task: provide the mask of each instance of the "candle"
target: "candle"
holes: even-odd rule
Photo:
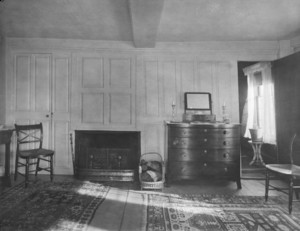
[[[174,100],[173,102],[172,100],[172,106],[175,106],[176,105]]]

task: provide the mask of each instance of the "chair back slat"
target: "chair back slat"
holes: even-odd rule
[[[300,165],[300,135],[299,137],[296,133],[292,136],[290,144],[290,163],[293,164]]]
[[[29,149],[40,148],[42,147],[43,139],[43,134],[42,123],[38,124],[28,125],[19,125],[15,124],[15,128],[17,137],[17,148],[18,150],[25,149]]]

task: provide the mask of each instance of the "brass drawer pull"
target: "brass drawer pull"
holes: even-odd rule
[[[174,147],[175,146],[179,143],[178,139],[175,139],[173,142]]]
[[[207,150],[205,148],[204,153],[207,154]]]
[[[224,140],[223,145],[227,145],[227,142],[225,141]]]
[[[207,139],[205,137],[204,142],[207,142]]]
[[[204,163],[203,166],[206,167],[207,167],[207,163]]]
[[[229,158],[229,153],[224,153],[223,156],[226,160],[227,159]]]
[[[223,132],[224,135],[228,133],[227,132],[225,129]]]

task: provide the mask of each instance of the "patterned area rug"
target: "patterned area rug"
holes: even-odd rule
[[[24,184],[20,184],[10,189],[0,196],[0,230],[26,230],[30,231],[45,230],[73,230],[80,231],[85,229],[92,218],[96,209],[104,200],[110,188],[101,184],[86,182],[43,182],[37,181],[26,189],[24,188]]]
[[[147,231],[200,231],[219,231],[223,230],[230,231],[264,231],[262,230],[274,231],[278,230],[283,231],[289,231],[300,230],[299,216],[289,215],[280,205],[287,207],[287,202],[283,201],[279,197],[270,198],[266,204],[263,197],[234,196],[216,195],[205,195],[189,196],[150,194],[148,195],[147,218]]]

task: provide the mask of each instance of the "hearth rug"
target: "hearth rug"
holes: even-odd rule
[[[12,231],[21,230],[35,231],[42,230],[73,230],[80,231],[86,229],[94,214],[99,205],[103,202],[109,190],[109,187],[98,183],[84,182],[47,182],[37,181],[25,189],[24,184],[20,184],[10,189],[0,196],[0,230],[14,230]]]
[[[146,231],[192,231],[252,231],[293,231],[300,230],[300,225],[299,220],[294,216],[289,214],[277,204],[283,204],[278,197],[271,200],[266,204],[263,197],[248,197],[244,196],[236,197],[227,197],[210,195],[193,197],[185,196],[169,196],[148,194],[147,217],[147,222]],[[284,204],[286,206],[286,201]]]

